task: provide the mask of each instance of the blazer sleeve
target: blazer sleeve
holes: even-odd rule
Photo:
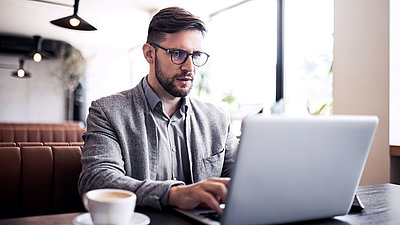
[[[82,158],[81,156],[82,168],[78,182],[79,188],[79,193],[82,195],[89,190],[103,188],[115,188],[129,190],[133,192],[137,195],[137,206],[148,206],[157,209],[162,209],[161,203],[163,194],[167,193],[171,186],[185,183],[178,181],[154,181],[149,179],[139,180],[126,175],[123,156],[116,130],[117,128],[112,127],[110,122],[100,104],[94,101],[89,110],[89,114],[87,120],[87,131],[83,134],[84,146],[82,150]]]

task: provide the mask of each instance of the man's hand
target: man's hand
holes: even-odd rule
[[[193,184],[185,186],[175,186],[170,188],[168,199],[168,204],[183,209],[192,209],[200,205],[204,205],[216,211],[217,213],[222,214],[222,210],[220,208],[219,204],[225,202],[225,198],[228,190],[228,185],[230,181],[230,178],[211,178],[211,179]]]

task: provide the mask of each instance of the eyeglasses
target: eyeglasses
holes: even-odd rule
[[[177,65],[181,65],[184,64],[187,60],[190,55],[192,57],[192,61],[195,66],[200,67],[204,65],[207,61],[209,56],[211,56],[204,52],[196,51],[192,53],[190,53],[184,50],[178,49],[167,49],[159,45],[154,43],[150,43],[150,45],[157,47],[165,51],[171,55],[171,62]]]

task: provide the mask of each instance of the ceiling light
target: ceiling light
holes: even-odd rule
[[[18,69],[17,72],[17,76],[21,78],[25,76],[25,71],[22,69]]]
[[[38,52],[36,52],[33,56],[33,60],[36,62],[41,62],[42,59],[42,55]]]
[[[78,26],[80,24],[80,20],[76,18],[71,18],[69,21],[70,25],[74,27]]]
[[[42,50],[42,44],[44,39],[40,36],[36,36],[38,35],[34,36],[33,35],[34,43],[34,47],[32,51],[27,54],[27,57],[33,58],[34,62],[40,62],[43,60],[41,59],[51,58],[51,56],[49,54]]]
[[[75,0],[74,6],[74,11],[73,15],[65,17],[55,20],[51,21],[52,24],[65,28],[77,30],[81,30],[88,31],[97,30],[97,29],[81,18],[77,15],[78,11],[79,4],[79,0]]]
[[[22,59],[20,59],[19,64],[20,62],[19,68],[18,70],[13,72],[12,75],[13,77],[22,78],[29,78],[31,77],[29,72],[28,72],[23,69],[24,64],[24,60]]]
[[[43,38],[42,38],[39,36],[34,36],[34,49],[33,60],[36,62],[41,62],[42,58],[42,55],[40,53],[42,49],[42,46]]]

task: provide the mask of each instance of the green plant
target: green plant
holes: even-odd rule
[[[222,101],[227,103],[228,105],[232,105],[236,100],[236,99],[233,95],[232,90],[228,91],[230,92],[224,94]]]
[[[83,76],[86,65],[86,61],[85,59],[79,50],[69,45],[62,45],[57,55],[58,60],[58,64],[55,69],[54,74],[61,81],[62,85],[65,90],[75,90],[81,80]]]
[[[332,90],[329,95],[329,97],[326,102],[315,111],[311,111],[310,106],[310,101],[307,101],[307,112],[311,115],[319,115],[332,114],[333,110],[333,101]],[[327,74],[328,77],[333,78],[330,76],[333,76],[333,59],[330,64],[330,66],[329,70]]]
[[[66,109],[66,116],[67,120],[73,120],[74,96],[74,91],[80,83],[83,76],[86,65],[86,61],[85,59],[79,50],[70,45],[62,45],[57,55],[58,63],[53,73],[61,82],[61,86],[66,93],[67,108]]]
[[[224,102],[228,104],[228,110],[231,115],[235,109],[234,108],[234,103],[236,102],[236,98],[233,94],[231,89],[230,91],[224,94],[222,100],[222,102]]]
[[[196,87],[198,91],[198,97],[200,97],[201,93],[204,92],[207,94],[211,93],[210,92],[210,89],[207,81],[208,75],[207,71],[202,71],[198,73],[200,74],[199,75],[198,82],[196,86]]]

